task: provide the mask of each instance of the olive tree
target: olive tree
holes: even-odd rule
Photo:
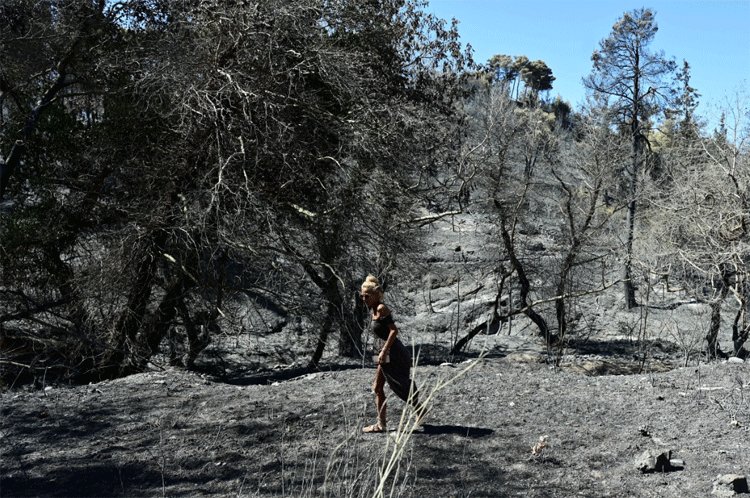
[[[488,240],[487,251],[496,248],[497,293],[488,319],[471,329],[454,346],[453,351],[458,352],[475,336],[518,314],[525,315],[548,345],[562,344],[575,326],[577,302],[586,296],[604,291],[616,283],[609,271],[615,247],[611,242],[612,217],[623,210],[623,205],[606,206],[605,193],[612,188],[615,168],[625,157],[622,137],[613,130],[611,109],[590,109],[579,119],[575,130],[571,129],[570,122],[547,110],[546,106],[520,106],[509,98],[503,81],[478,78],[480,91],[466,103],[471,119],[469,139],[464,146],[465,160],[476,168],[473,203],[495,221],[496,235]],[[554,242],[540,244],[540,239]]]
[[[31,201],[3,216],[4,253],[24,256],[4,259],[6,296],[14,296],[1,321],[15,331],[30,331],[47,342],[52,335],[68,337],[79,352],[63,359],[94,376],[115,376],[143,369],[172,330],[184,328],[190,346],[183,361],[190,364],[219,327],[236,327],[233,299],[242,295],[283,317],[307,316],[318,331],[310,366],[316,366],[332,332],[339,331],[340,352],[352,354],[358,346],[350,292],[382,255],[394,259],[418,201],[436,190],[432,177],[435,158],[444,156],[441,138],[459,136],[460,114],[454,104],[461,72],[470,59],[461,49],[456,29],[424,13],[420,2],[299,1],[248,4],[197,1],[174,3],[114,2],[105,5],[113,46],[93,65],[102,78],[102,91],[94,107],[98,115],[85,126],[58,129],[57,138],[79,129],[81,144],[67,156],[57,147],[45,162],[57,166],[53,174],[45,170],[24,186]],[[61,114],[74,123],[86,122],[72,106],[75,94],[59,98]],[[27,220],[56,230],[16,230]]]

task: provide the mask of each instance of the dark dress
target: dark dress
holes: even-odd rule
[[[408,401],[411,387],[413,383],[410,377],[411,358],[407,349],[397,337],[388,352],[389,360],[387,363],[380,365],[384,374],[388,384],[393,392],[404,401]],[[387,325],[395,322],[390,314],[377,319],[373,319],[371,329],[375,336],[374,345],[374,354],[378,356],[390,334],[390,330]],[[416,401],[416,386],[414,386],[415,392],[414,401]]]

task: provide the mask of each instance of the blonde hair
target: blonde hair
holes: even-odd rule
[[[362,291],[369,291],[378,294],[380,299],[382,299],[384,293],[382,288],[379,283],[378,278],[372,275],[368,275],[365,281],[361,287]]]

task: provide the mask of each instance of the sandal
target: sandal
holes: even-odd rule
[[[377,423],[367,427],[363,428],[363,432],[368,433],[382,433],[387,432],[387,429],[385,425],[381,425],[380,421]]]

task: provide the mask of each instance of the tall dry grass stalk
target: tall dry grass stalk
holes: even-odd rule
[[[404,405],[396,429],[384,435],[382,451],[373,457],[371,446],[372,438],[363,434],[361,417],[351,417],[345,414],[344,419],[346,437],[326,456],[316,450],[311,461],[309,457],[300,463],[301,454],[285,455],[283,437],[281,444],[282,461],[281,496],[292,498],[324,497],[337,498],[390,498],[410,496],[412,485],[416,479],[410,447],[411,438],[420,425],[419,417],[409,400]],[[434,403],[436,395],[472,369],[486,356],[483,352],[478,358],[465,365],[458,373],[437,380],[436,384],[428,386],[427,380],[417,386],[422,404],[429,407]],[[414,356],[413,371],[416,377],[418,367],[418,357]],[[251,496],[264,496],[260,489]],[[321,473],[323,460],[327,460]],[[240,491],[237,496],[247,496]]]
[[[385,443],[385,456],[379,468],[378,481],[373,493],[373,498],[381,498],[399,496],[396,492],[398,479],[406,464],[407,469],[411,462],[404,462],[404,458],[407,452],[408,444],[413,434],[420,425],[419,415],[412,407],[410,398],[401,413],[399,424],[394,434],[390,434]],[[418,392],[429,392],[428,396],[420,401],[424,406],[429,407],[437,394],[475,367],[484,357],[486,353],[482,353],[477,359],[471,362],[456,374],[445,379],[441,378],[427,391],[426,381],[419,385]],[[418,357],[415,356],[413,370],[416,374],[418,366]]]

